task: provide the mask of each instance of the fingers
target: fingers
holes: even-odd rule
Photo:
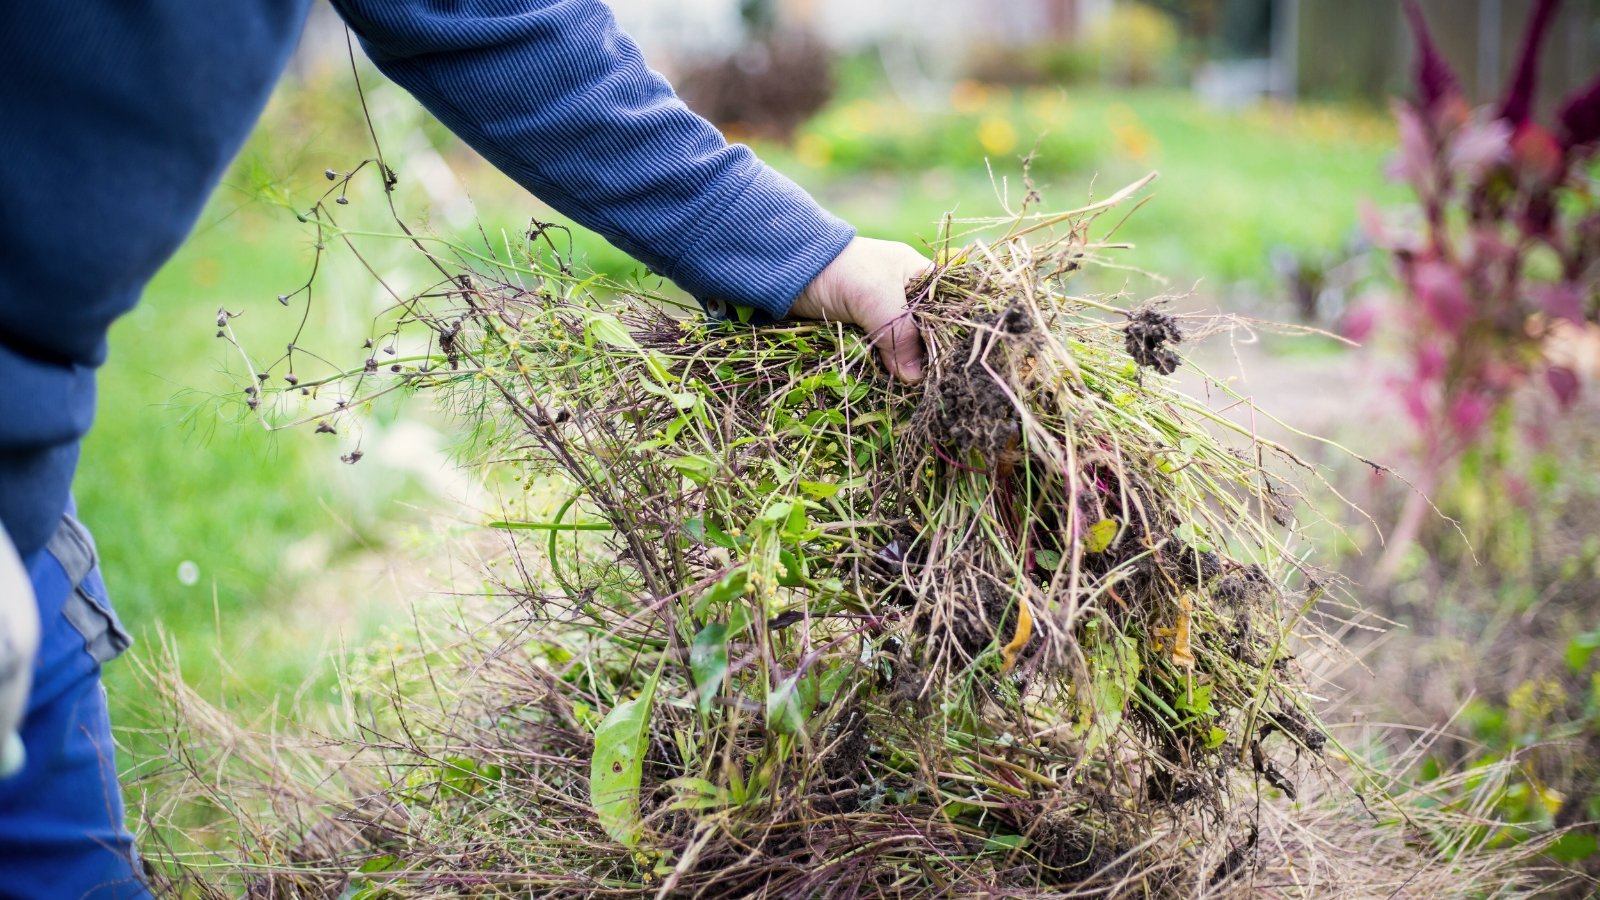
[[[875,332],[872,336],[884,366],[896,378],[904,384],[917,384],[923,379],[923,347],[920,335],[910,312],[902,306],[901,310]]]
[[[801,294],[788,312],[791,317],[850,322],[862,327],[877,349],[887,372],[905,384],[915,384],[923,379],[924,348],[914,320],[907,307],[907,286],[931,268],[928,260],[908,245],[857,237]]]

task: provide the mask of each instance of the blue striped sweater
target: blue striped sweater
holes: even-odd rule
[[[95,370],[105,359],[107,330],[184,238],[264,104],[301,30],[310,0],[75,0],[69,3],[6,3],[0,14],[0,239],[0,521],[24,555],[42,546],[64,508],[81,441],[93,419]],[[541,199],[594,230],[704,301],[733,300],[780,318],[803,287],[841,251],[854,233],[795,185],[686,109],[598,0],[332,0],[374,62],[475,149]]]

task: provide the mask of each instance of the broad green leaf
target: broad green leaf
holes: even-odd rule
[[[720,622],[706,625],[695,637],[690,648],[690,662],[696,685],[699,712],[703,715],[709,713],[713,702],[726,676],[728,668],[727,637],[728,627]]]
[[[760,521],[775,523],[786,522],[794,505],[792,501],[786,500],[779,500],[768,505],[759,516]]]
[[[1205,746],[1208,749],[1215,749],[1220,746],[1226,741],[1228,734],[1226,731],[1218,727],[1212,727],[1209,731]]]
[[[1595,835],[1577,831],[1572,831],[1565,834],[1550,845],[1549,852],[1553,858],[1566,863],[1575,863],[1593,856],[1600,851],[1600,840]]]
[[[842,486],[836,483],[801,481],[799,485],[800,489],[818,500],[824,500],[832,497],[838,493]]]
[[[1583,671],[1600,647],[1600,630],[1578,634],[1568,642],[1565,653],[1565,659],[1570,671],[1577,675]]]
[[[802,733],[806,721],[815,707],[817,696],[817,686],[815,678],[802,678],[797,675],[791,675],[783,680],[768,693],[766,708],[766,721],[769,729],[780,733],[797,734]]]
[[[673,379],[670,369],[672,364],[670,357],[659,351],[651,350],[645,356],[645,361],[652,374],[661,382],[665,383]]]
[[[699,485],[706,485],[718,470],[718,463],[714,460],[705,457],[695,456],[684,456],[666,460],[667,464]]]
[[[784,568],[778,579],[779,585],[787,587],[798,587],[803,586],[807,583],[805,558],[786,548],[779,548],[779,560]]]
[[[1061,556],[1059,552],[1048,550],[1039,550],[1035,552],[1035,560],[1038,565],[1048,569],[1053,570],[1059,567],[1061,562]]]
[[[711,607],[728,603],[742,596],[748,584],[748,572],[741,567],[729,573],[705,591],[696,602],[694,608],[696,615],[705,615]]]
[[[604,717],[596,731],[590,781],[591,804],[602,827],[617,842],[630,847],[637,844],[642,828],[640,813],[640,791],[643,761],[648,749],[649,737],[648,726],[653,696],[660,670],[649,679],[639,697],[617,705]]]
[[[729,805],[732,799],[728,791],[703,778],[688,776],[671,779],[665,784],[677,794],[677,798],[670,804],[669,808],[683,810],[701,810],[718,808]]]
[[[1107,518],[1097,521],[1088,527],[1082,540],[1084,552],[1094,554],[1104,553],[1118,534],[1119,526],[1116,520]]]
[[[832,705],[854,667],[845,665],[837,665],[821,676],[818,693],[818,698],[821,703]]]
[[[667,399],[676,408],[680,410],[692,410],[699,401],[698,395],[693,392],[675,392],[640,376],[637,380],[638,384],[647,392]]]
[[[1091,681],[1087,708],[1080,708],[1078,718],[1080,727],[1086,730],[1084,753],[1092,753],[1105,744],[1121,724],[1126,706],[1135,690],[1141,666],[1134,641],[1127,637],[1113,633],[1094,648],[1089,655]]]
[[[591,311],[586,314],[588,333],[602,343],[624,349],[638,349],[639,345],[619,318],[606,312]]]
[[[1176,527],[1173,531],[1174,538],[1201,553],[1210,552],[1215,549],[1209,540],[1207,533],[1203,525],[1193,522],[1185,522]]]
[[[792,537],[802,535],[806,532],[809,524],[803,503],[796,502],[792,506],[787,517],[784,530],[785,534]]]
[[[1179,693],[1172,704],[1176,710],[1196,716],[1208,716],[1217,714],[1212,704],[1213,685],[1195,685]]]

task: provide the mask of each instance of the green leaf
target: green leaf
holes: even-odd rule
[[[1213,685],[1191,686],[1188,690],[1179,692],[1172,705],[1176,710],[1196,716],[1208,716],[1216,713],[1212,705],[1212,693],[1214,689]]]
[[[1052,550],[1039,550],[1035,552],[1035,560],[1038,565],[1044,568],[1052,570],[1056,569],[1060,566],[1062,557],[1060,553]]]
[[[1227,732],[1221,728],[1217,727],[1212,727],[1209,731],[1205,745],[1207,749],[1215,749],[1221,746],[1226,740],[1228,736]]]
[[[768,505],[758,517],[758,521],[777,523],[786,522],[795,504],[789,500],[778,500]]]
[[[824,500],[834,496],[839,492],[842,486],[836,483],[801,481],[798,488],[818,500]]]
[[[844,687],[846,680],[853,670],[853,666],[837,665],[825,673],[820,680],[818,698],[821,703],[832,704],[837,697],[840,689]]]
[[[676,392],[641,377],[637,379],[638,384],[647,392],[668,399],[676,409],[688,411],[694,408],[699,401],[699,396],[693,392]]]
[[[1596,650],[1600,650],[1600,629],[1580,634],[1571,639],[1566,646],[1565,659],[1570,671],[1575,674],[1581,673],[1587,666],[1595,654]]]
[[[1135,690],[1141,667],[1135,642],[1129,637],[1112,633],[1091,651],[1089,703],[1078,710],[1079,725],[1085,732],[1085,753],[1092,753],[1107,742],[1121,724],[1127,704]]]
[[[684,776],[667,781],[665,785],[677,794],[677,798],[669,805],[669,809],[684,810],[701,810],[718,808],[729,805],[732,799],[728,790],[719,787],[706,779],[692,776]]]
[[[728,627],[720,622],[706,625],[695,637],[690,648],[690,663],[696,686],[699,710],[702,715],[709,714],[713,702],[726,676],[728,668],[727,637]]]
[[[1020,848],[1027,843],[1027,839],[1024,835],[1010,834],[992,834],[984,837],[984,849],[992,851],[1012,851]]]
[[[795,502],[791,508],[785,524],[784,533],[791,537],[797,537],[804,534],[810,526],[803,503]]]
[[[1569,831],[1550,845],[1549,854],[1557,860],[1566,863],[1575,863],[1586,859],[1600,852],[1600,839],[1594,834],[1576,831]]]
[[[1086,553],[1097,554],[1105,552],[1109,547],[1118,534],[1119,526],[1116,520],[1107,518],[1097,521],[1088,527],[1082,540],[1083,548]]]
[[[667,460],[666,464],[697,484],[706,485],[716,473],[719,467],[717,461],[701,456],[684,456]]]
[[[614,315],[604,312],[592,311],[585,314],[588,333],[596,340],[608,345],[624,349],[639,349],[639,345],[619,318]]]
[[[779,585],[787,587],[798,587],[807,585],[805,558],[786,548],[779,548],[779,560],[784,569],[778,578]]]
[[[649,678],[639,697],[614,706],[601,722],[595,733],[595,747],[591,764],[590,788],[591,802],[601,826],[617,842],[630,847],[637,844],[642,830],[640,814],[640,792],[643,762],[648,749],[649,737],[648,725],[653,697],[660,669]]]
[[[815,679],[804,679],[792,674],[769,692],[766,707],[766,721],[769,729],[783,734],[798,734],[803,731],[805,723],[815,706],[817,691]]]
[[[1203,553],[1214,551],[1214,547],[1209,540],[1204,526],[1194,522],[1185,522],[1176,527],[1173,531],[1174,538],[1198,552]]]
[[[743,567],[730,572],[706,590],[696,602],[694,608],[696,615],[704,615],[711,607],[729,603],[743,595],[748,583],[748,573]]]

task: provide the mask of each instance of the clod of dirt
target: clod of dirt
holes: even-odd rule
[[[1273,587],[1270,578],[1259,565],[1251,564],[1231,572],[1219,580],[1213,593],[1217,599],[1232,606],[1237,607],[1255,600],[1272,591]]]
[[[1147,306],[1132,313],[1125,331],[1125,348],[1139,366],[1152,369],[1163,375],[1171,374],[1179,365],[1181,361],[1177,353],[1165,345],[1181,343],[1182,333],[1173,317]]]
[[[921,611],[914,622],[914,630],[929,637],[935,643],[944,640],[952,641],[969,658],[974,658],[996,639],[1000,630],[1011,621],[1016,600],[986,580],[972,584],[951,603],[937,608],[930,606]]]
[[[858,704],[852,704],[840,716],[830,729],[833,740],[832,747],[823,763],[825,773],[829,779],[836,781],[850,778],[862,770],[870,748],[870,740],[867,717]]]
[[[1046,814],[1031,831],[1029,846],[1036,858],[1052,871],[1043,873],[1047,881],[1062,885],[1112,884],[1120,880],[1131,867],[1131,860],[1124,858],[1123,850],[1113,843],[1109,829],[1096,828],[1084,822],[1081,812],[1067,809],[1059,809]]]
[[[1005,354],[1019,343],[1024,354],[1035,329],[1033,319],[1025,308],[1015,305],[976,323],[994,328],[975,328],[949,352],[949,358],[961,364],[940,373],[927,395],[932,406],[932,436],[941,444],[954,447],[964,456],[976,454],[985,468],[1012,461],[1019,451],[1021,435],[1020,417],[1011,396],[991,372],[1003,372]],[[957,464],[969,465],[969,459],[957,458]],[[975,357],[975,344],[985,348]]]
[[[1283,732],[1311,752],[1319,754],[1326,745],[1327,735],[1314,726],[1297,710],[1289,709],[1273,713],[1267,713],[1266,724],[1261,731],[1263,737],[1273,728]]]
[[[1253,862],[1255,858],[1254,850],[1259,840],[1259,829],[1253,824],[1244,843],[1231,847],[1228,853],[1213,872],[1209,880],[1209,886],[1215,888],[1241,871],[1249,862]]]

